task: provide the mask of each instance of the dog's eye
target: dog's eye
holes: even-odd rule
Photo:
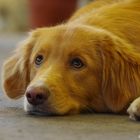
[[[74,69],[79,69],[83,67],[84,65],[84,64],[80,58],[75,58],[73,59],[72,59],[70,63],[71,67],[76,68]]]
[[[40,65],[43,61],[44,57],[42,55],[38,55],[35,59],[35,63],[36,65]]]

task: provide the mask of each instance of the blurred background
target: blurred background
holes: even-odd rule
[[[0,0],[0,34],[11,33],[19,33],[29,31],[30,29],[34,29],[38,27],[51,26],[64,22],[72,15],[75,10],[83,6],[92,0]]]

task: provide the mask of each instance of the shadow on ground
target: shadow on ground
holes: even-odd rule
[[[107,140],[140,140],[140,123],[129,120],[128,116],[113,115],[107,114],[100,114],[80,115],[71,116],[57,117],[47,117],[31,116],[26,114],[23,110],[23,99],[17,100],[15,101],[8,99],[1,90],[0,101],[0,140],[56,140],[102,140],[100,139]],[[25,37],[20,35],[19,36],[0,36],[0,64],[2,67],[2,63],[15,47],[17,43]]]

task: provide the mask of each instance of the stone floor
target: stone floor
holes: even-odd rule
[[[107,114],[100,114],[80,115],[60,117],[50,117],[32,116],[28,115],[23,111],[22,104],[23,104],[22,99],[15,101],[8,99],[3,93],[1,89],[0,100],[0,140],[103,140],[140,140],[140,122],[134,122],[129,120],[128,116],[124,116]],[[3,35],[5,36],[0,36],[0,64],[2,68],[2,63],[15,47],[17,43],[25,37],[20,35],[9,36]]]

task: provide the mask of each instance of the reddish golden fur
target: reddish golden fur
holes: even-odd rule
[[[78,113],[82,110],[90,110],[92,109],[98,112],[113,112],[118,113],[126,110],[129,104],[136,98],[140,96],[140,28],[140,0],[99,0],[83,8],[73,15],[73,17],[65,24],[59,25],[55,27],[38,29],[32,32],[28,40],[21,47],[17,49],[14,55],[6,61],[3,70],[3,83],[4,89],[7,95],[12,98],[16,98],[24,94],[27,87],[33,86],[37,85],[40,80],[51,91],[51,95],[48,101],[49,107],[49,111],[61,115],[61,114]],[[86,68],[79,71],[71,70],[67,65],[67,60],[74,56],[80,56],[86,64]],[[37,53],[42,54],[46,57],[46,61],[37,69],[34,65],[34,60]],[[48,111],[46,103],[40,110]]]

